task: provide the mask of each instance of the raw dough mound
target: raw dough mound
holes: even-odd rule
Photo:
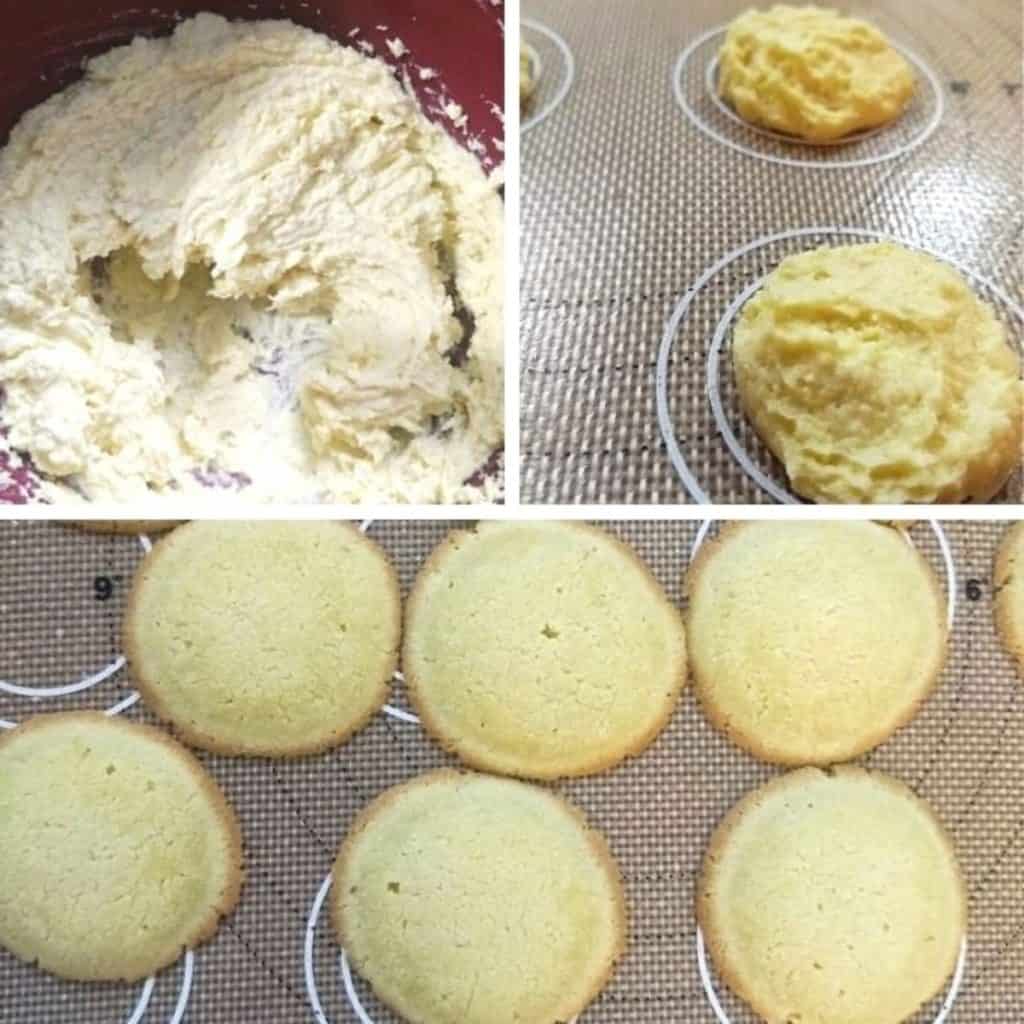
[[[815,1024],[902,1024],[944,987],[954,969],[967,925],[966,889],[951,840],[931,808],[898,779],[852,766],[841,766],[828,773],[811,767],[777,777],[739,801],[713,835],[698,885],[697,914],[718,972],[764,1021]]]
[[[435,1024],[548,1024],[573,1020],[602,990],[625,946],[626,914],[620,874],[603,839],[566,800],[545,789],[506,779],[440,770],[385,791],[360,815],[344,843],[334,868],[331,904],[333,922],[344,948],[382,1001],[408,1021]]]
[[[49,498],[127,501],[155,494],[223,498],[226,490],[250,501],[402,501],[479,500],[495,490],[463,485],[502,442],[502,205],[475,158],[428,121],[385,64],[288,22],[237,22],[202,13],[163,39],[140,39],[89,62],[85,79],[25,115],[0,158],[0,376],[12,446],[29,451],[39,469],[69,486],[49,486]]]
[[[521,40],[520,47],[520,67],[519,90],[520,106],[525,107],[532,98],[536,90],[538,82],[538,73],[536,52]]]
[[[915,78],[908,62],[892,48],[882,33],[863,21],[842,16],[836,11],[810,6],[777,5],[766,11],[749,11],[731,23],[719,60],[719,91],[744,119],[765,127],[816,142],[826,142],[892,121],[904,111],[914,93]]]
[[[731,345],[741,403],[765,443],[784,464],[794,490],[810,500],[841,503],[910,503],[986,501],[998,492],[1021,459],[1022,401],[1019,361],[991,307],[977,298],[958,271],[923,253],[887,243],[821,248],[786,258],[742,311]]]

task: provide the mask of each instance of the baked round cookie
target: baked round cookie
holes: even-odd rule
[[[72,520],[71,525],[89,532],[108,534],[152,534],[166,532],[181,524],[184,520]]]
[[[943,597],[931,568],[901,532],[871,521],[761,521],[730,524],[702,547],[685,580],[689,599],[687,633],[696,694],[707,718],[734,742],[764,760],[789,765],[826,764],[849,760],[880,743],[909,720],[934,687],[944,662],[947,630]]]
[[[157,729],[90,711],[36,716],[0,738],[0,944],[19,957],[61,977],[86,981],[139,980],[174,962],[182,952],[207,940],[238,901],[242,880],[241,840],[236,816],[213,780],[185,748]]]
[[[849,134],[881,126],[901,116],[915,91],[915,78],[909,63],[891,46],[884,35],[868,23],[822,7],[780,5],[764,10],[749,10],[731,23],[719,56],[718,88],[722,96],[747,122],[815,142],[832,142]]]
[[[330,902],[335,929],[344,948],[379,998],[405,1019],[426,1024],[543,1024],[570,1020],[591,1002],[606,984],[626,943],[626,912],[620,876],[602,835],[588,827],[581,814],[553,792],[513,780],[441,769],[387,791],[362,812],[342,846],[334,868]]]
[[[1018,355],[1010,348],[1005,327],[956,270],[926,254],[890,242],[821,248],[788,257],[771,273],[740,315],[732,338],[732,356],[740,402],[759,435],[784,466],[794,491],[819,502],[895,504],[991,500],[1020,462],[1024,405]]]
[[[311,753],[335,746],[363,726],[385,701],[397,661],[401,616],[398,578],[382,551],[351,524],[338,522],[239,522],[195,521],[177,529],[157,543],[134,578],[125,625],[125,650],[144,701],[194,745],[226,754],[281,756]]]
[[[426,729],[447,748],[473,767],[535,779],[599,772],[644,749],[665,725],[685,684],[686,658],[682,619],[650,572],[632,549],[605,532],[583,523],[549,522],[482,522],[471,530],[454,530],[422,567],[407,604],[402,666],[411,697]]]
[[[1006,648],[1016,659],[1022,676],[1024,676],[1024,522],[1017,522],[1008,529],[1002,541],[997,555],[995,575],[996,594],[994,604],[995,619],[999,633]]]
[[[886,775],[847,765],[828,773],[809,767],[776,778],[740,801],[720,824],[711,841],[698,885],[697,915],[719,976],[765,1020],[820,1024],[900,1024],[943,988],[955,966],[967,926],[966,891],[951,840],[930,808],[902,783]]]

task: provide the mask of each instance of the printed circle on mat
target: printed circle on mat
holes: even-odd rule
[[[1024,677],[1024,523],[1018,521],[1008,529],[1002,541],[997,555],[995,575],[996,596],[994,605],[995,621],[1004,645],[1017,661],[1019,673]]]
[[[935,686],[944,663],[947,633],[945,604],[937,579],[923,556],[895,529],[868,521],[760,521],[729,524],[702,547],[687,574],[687,634],[696,695],[707,718],[731,740],[761,759],[787,765],[827,764],[849,760],[878,745],[910,719]]]
[[[0,718],[24,718],[28,701],[37,697],[55,699],[89,691],[88,700],[97,705],[116,701],[123,679],[123,663],[117,634],[130,584],[146,547],[139,538],[118,538],[84,534],[55,522],[13,522],[6,523],[0,537],[0,633]],[[73,706],[61,706],[55,710],[72,710]]]
[[[1010,344],[1011,356],[1024,348],[1024,309],[1001,289],[952,257],[907,240],[864,229],[824,226],[783,232],[758,239],[728,254],[702,274],[681,300],[668,321],[659,351],[655,380],[658,423],[672,464],[693,501],[707,503],[798,502],[783,467],[760,437],[746,414],[733,368],[732,346],[737,323],[744,308],[762,290],[769,275],[789,257],[820,247],[847,247],[864,241],[893,243],[915,253],[923,253],[964,278],[979,301],[991,307]],[[707,352],[707,375],[701,381],[684,362],[672,356],[679,349],[697,346]],[[692,422],[694,407],[707,402],[717,431],[694,431],[683,426]],[[993,501],[1014,501],[1022,490],[1019,467]]]
[[[601,771],[646,748],[668,721],[685,683],[686,657],[682,620],[655,578],[631,548],[605,532],[580,522],[482,522],[472,530],[453,530],[421,568],[407,604],[402,666],[409,692],[424,727],[471,767],[534,778],[552,778]]]
[[[407,1019],[442,1024],[494,1024],[498,1022],[568,1020],[588,1005],[605,986],[626,946],[626,910],[620,876],[603,837],[567,802],[549,791],[517,781],[442,769],[387,791],[361,813],[339,851],[330,898],[333,922],[343,948],[380,1000]]]
[[[136,576],[125,624],[125,649],[144,701],[196,746],[228,754],[287,756],[319,751],[337,745],[366,723],[384,704],[397,660],[401,612],[397,575],[379,547],[350,524],[337,522],[231,522],[196,521],[176,529],[156,545]]]
[[[941,991],[957,965],[967,925],[966,889],[950,838],[930,808],[904,784],[884,774],[846,765],[828,772],[808,767],[776,778],[743,798],[727,815],[713,835],[698,882],[697,915],[717,971],[727,985],[764,1019],[849,1024],[900,1024]]]
[[[721,75],[719,56],[730,26],[724,25],[710,30],[691,42],[680,54],[672,70],[672,84],[676,100],[687,118],[698,130],[718,143],[753,158],[788,167],[842,170],[879,164],[905,156],[928,140],[941,123],[945,106],[942,87],[934,71],[917,55],[902,45],[892,44],[892,49],[910,65],[917,80],[912,100],[900,116],[879,130],[870,130],[829,142],[812,144],[796,137],[788,137],[744,120],[719,94]]]
[[[64,978],[92,981],[134,981],[158,971],[213,934],[219,922],[238,902],[242,878],[240,833],[235,815],[214,781],[189,752],[161,731],[91,711],[38,716],[0,737],[0,944],[21,958]]]

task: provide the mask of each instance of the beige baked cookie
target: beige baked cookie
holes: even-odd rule
[[[91,711],[39,716],[0,736],[0,944],[17,956],[61,977],[87,981],[138,980],[159,970],[213,935],[221,918],[238,902],[242,880],[240,833],[235,815],[214,781],[191,754],[162,731]]]
[[[844,16],[836,11],[813,6],[776,5],[766,10],[750,10],[731,23],[719,56],[718,90],[745,121],[814,142],[831,142],[857,132],[881,126],[899,117],[910,103],[915,89],[915,76],[908,62],[893,48],[883,34],[865,21]]]
[[[551,522],[482,522],[473,530],[454,530],[422,566],[407,604],[402,666],[411,697],[427,730],[471,767],[534,778],[551,778],[600,771],[645,748],[665,725],[685,684],[686,658],[682,620],[651,573],[632,549],[605,532],[583,523]]]
[[[910,719],[934,687],[944,662],[947,630],[943,597],[930,566],[901,532],[871,521],[761,521],[730,524],[702,547],[687,575],[687,635],[695,690],[704,713],[731,740],[764,760],[790,765],[827,764],[848,760],[877,745]]]
[[[385,701],[397,661],[401,614],[397,576],[382,551],[351,524],[338,522],[235,522],[195,521],[177,529],[157,543],[134,578],[124,630],[125,651],[144,701],[194,745],[228,754],[283,756],[316,752],[338,744],[362,727]]]
[[[90,532],[106,534],[152,534],[166,532],[181,524],[184,520],[74,520],[69,522],[77,528]]]
[[[1006,648],[1016,659],[1022,676],[1024,676],[1024,522],[1017,522],[1008,529],[1001,543],[996,560],[994,614],[999,633]]]
[[[1020,464],[1024,407],[1019,360],[992,308],[980,300],[957,270],[923,253],[888,242],[816,249],[786,258],[769,276],[741,313],[732,338],[733,365],[741,405],[763,441],[783,464],[795,492],[818,502],[890,504],[989,501]]]
[[[330,903],[336,934],[361,975],[370,982],[377,996],[406,1020],[427,1024],[547,1024],[573,1019],[605,986],[626,943],[626,912],[620,875],[604,840],[570,804],[548,790],[511,780],[441,769],[387,791],[362,812],[343,844],[334,868]]]
[[[817,1024],[901,1024],[944,987],[954,968],[968,924],[965,887],[950,838],[930,808],[897,779],[855,767],[841,767],[828,774],[810,767],[778,777],[738,802],[713,835],[698,884],[697,913],[714,963],[722,979],[766,1021]]]

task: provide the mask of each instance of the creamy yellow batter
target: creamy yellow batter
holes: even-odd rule
[[[24,116],[0,158],[0,378],[11,445],[29,452],[40,469],[58,481],[45,487],[50,499],[124,500],[157,495],[276,501],[443,501],[493,498],[496,485],[464,485],[502,441],[502,204],[476,159],[427,120],[385,64],[287,22],[234,23],[205,13],[179,26],[171,39],[139,39],[90,62],[85,79]]]
[[[1019,359],[992,307],[978,298],[958,271],[926,254],[887,242],[822,248],[788,257],[767,277],[762,288],[744,308],[733,335],[732,354],[740,400],[760,436],[785,467],[795,492],[818,502],[895,504],[991,500],[1020,462],[1024,402]]]
[[[777,4],[766,10],[750,10],[731,23],[719,59],[719,90],[746,121],[816,142],[830,142],[852,133],[884,125],[901,115],[913,97],[916,82],[911,67],[879,30],[862,20],[841,15],[838,11],[818,7]]]

